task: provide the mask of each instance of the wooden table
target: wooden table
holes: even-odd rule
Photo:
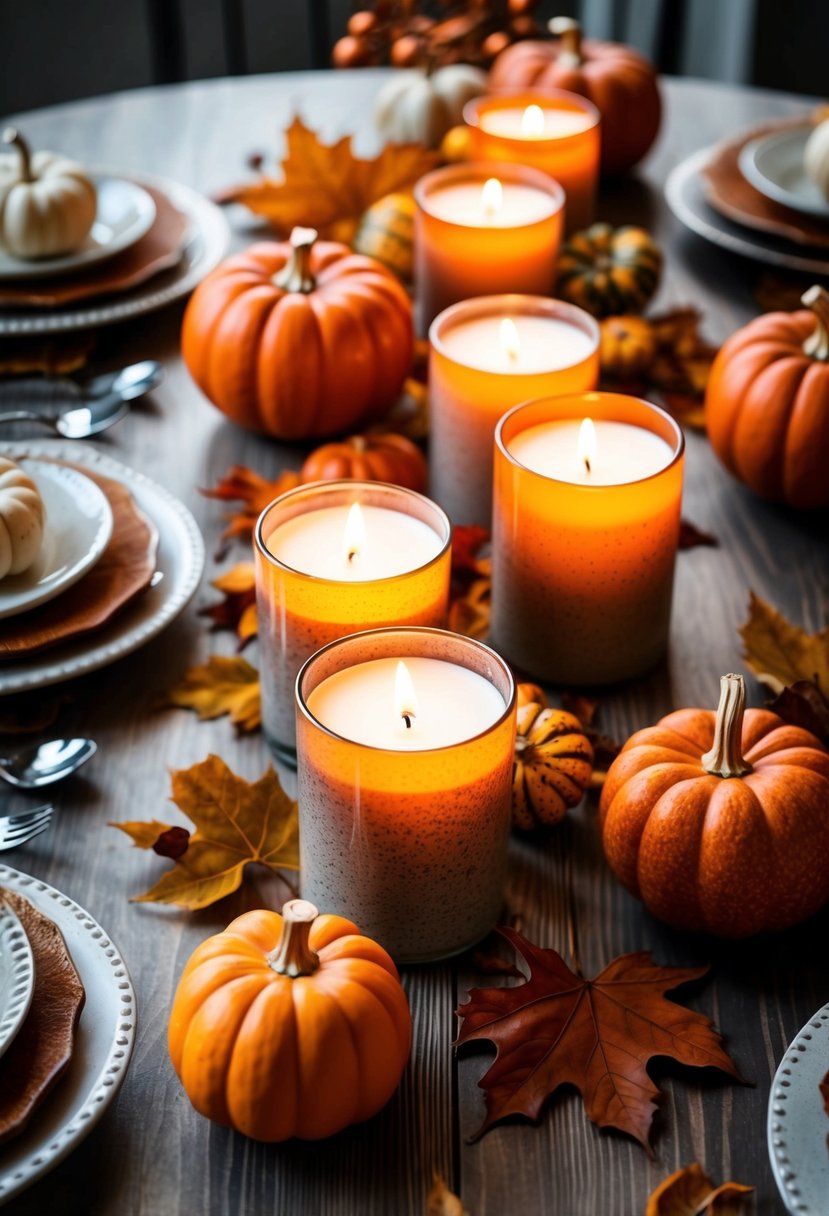
[[[765,1127],[769,1082],[790,1038],[829,995],[825,914],[801,929],[734,947],[674,932],[652,920],[610,875],[601,855],[593,801],[583,805],[545,847],[514,841],[508,902],[531,938],[566,953],[567,884],[572,881],[584,969],[591,975],[621,952],[647,949],[663,964],[713,963],[711,977],[685,999],[716,1019],[750,1088],[660,1062],[653,1070],[665,1093],[655,1127],[653,1160],[633,1141],[592,1127],[575,1092],[560,1092],[537,1129],[523,1122],[497,1128],[473,1146],[465,1141],[483,1117],[483,1097],[476,1085],[491,1056],[485,1051],[453,1058],[454,1010],[478,978],[458,964],[409,969],[404,976],[416,1027],[412,1061],[399,1091],[382,1116],[327,1143],[263,1146],[207,1122],[193,1112],[167,1060],[166,1023],[176,979],[195,944],[247,908],[278,893],[267,880],[200,914],[128,903],[128,896],[148,889],[166,863],[131,846],[106,820],[178,818],[168,799],[170,768],[188,766],[215,750],[245,778],[259,777],[268,761],[260,738],[236,739],[226,720],[201,725],[189,712],[157,710],[156,699],[190,665],[215,652],[232,652],[232,638],[208,636],[196,610],[216,597],[206,583],[189,611],[155,643],[76,687],[61,719],[62,733],[90,733],[101,749],[84,774],[55,793],[59,812],[54,829],[7,859],[76,898],[107,928],[125,955],[138,992],[140,1031],[129,1074],[114,1107],[81,1148],[11,1205],[20,1216],[72,1214],[119,1216],[420,1216],[434,1171],[461,1193],[471,1216],[639,1216],[653,1187],[678,1166],[700,1159],[716,1179],[731,1177],[758,1187],[746,1210],[767,1215],[783,1212],[768,1164]],[[620,739],[678,705],[716,705],[719,674],[741,666],[737,626],[745,618],[749,587],[811,630],[827,622],[829,567],[823,524],[762,504],[721,470],[703,438],[690,434],[684,514],[721,543],[679,555],[670,658],[650,679],[629,686],[602,704],[602,726]],[[127,93],[22,116],[18,123],[35,146],[55,146],[88,162],[130,172],[169,175],[209,193],[244,176],[249,151],[275,152],[294,110],[330,138],[356,128],[368,133],[370,102],[382,74],[360,71],[223,80]],[[660,190],[671,165],[696,148],[763,119],[806,110],[802,99],[690,81],[666,81],[666,127],[640,175],[605,196],[601,215],[652,227],[668,253],[657,308],[692,303],[704,309],[707,336],[719,342],[757,311],[752,294],[759,270],[685,234],[667,211]],[[159,391],[103,440],[101,447],[170,488],[194,511],[212,550],[220,529],[220,509],[197,493],[238,461],[269,475],[301,455],[235,429],[198,395],[178,357],[179,309],[101,334],[99,351],[103,363],[151,356],[164,360],[168,377]],[[252,225],[238,212],[236,245],[243,245]],[[763,692],[750,680],[750,701],[760,704]]]

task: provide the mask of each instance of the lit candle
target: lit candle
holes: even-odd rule
[[[432,323],[429,380],[431,430],[430,459],[431,492],[455,522],[491,528],[493,440],[497,420],[515,404],[541,396],[585,391],[598,385],[600,331],[595,320],[585,312],[561,301],[525,296],[482,297],[452,306]]]
[[[274,751],[290,764],[295,756],[294,684],[298,670],[311,653],[334,639],[363,629],[392,624],[442,625],[446,618],[451,555],[449,523],[441,508],[415,492],[379,483],[344,481],[303,486],[279,497],[262,512],[254,535],[260,651],[262,658],[262,705],[264,734]]]
[[[549,296],[552,292],[562,228],[563,190],[544,174],[516,165],[485,165],[453,165],[426,175],[416,185],[415,274],[419,331],[425,333],[436,314],[459,300],[509,290]]]
[[[470,128],[472,157],[482,161],[512,161],[542,170],[562,185],[566,195],[566,228],[568,232],[587,226],[593,218],[600,159],[600,114],[591,102],[581,96],[561,90],[549,89],[540,94],[500,92],[468,102],[463,117]]]
[[[591,685],[610,683],[641,674],[656,663],[667,647],[675,557],[678,544],[684,445],[681,429],[671,417],[648,402],[614,393],[588,393],[526,402],[507,413],[497,427],[494,465],[492,641],[515,666],[534,676],[560,684]]]
[[[302,896],[352,920],[383,944],[398,962],[422,961],[457,953],[482,938],[496,922],[502,905],[509,827],[516,709],[513,680],[505,662],[481,643],[436,629],[383,629],[346,637],[316,653],[304,666],[297,681],[297,730]]]

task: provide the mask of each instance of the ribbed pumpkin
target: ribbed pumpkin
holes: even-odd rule
[[[398,1083],[410,1052],[411,1022],[407,1001],[391,958],[379,944],[363,936],[352,922],[338,916],[320,915],[308,901],[294,900],[284,906],[282,915],[266,910],[248,912],[196,948],[184,970],[173,1001],[168,1037],[172,1063],[195,1109],[208,1118],[262,1141],[323,1138],[371,1117],[387,1103]]]
[[[601,369],[605,375],[622,380],[639,377],[645,374],[651,366],[657,353],[657,340],[650,322],[639,316],[609,316],[600,323],[601,343],[600,347]]]
[[[710,372],[705,401],[706,424],[712,448],[728,470],[760,496],[801,509],[829,507],[829,293],[815,285],[801,297],[807,309],[793,313],[775,312],[759,317],[732,335],[719,350]]]
[[[314,230],[297,228],[288,243],[262,242],[225,261],[197,287],[185,312],[182,334],[182,357],[199,388],[220,409],[240,425],[284,439],[300,440],[334,436],[379,419],[397,397],[411,365],[413,350],[412,310],[409,298],[395,276],[376,261],[353,253],[344,245],[318,240]]]
[[[656,72],[648,61],[632,48],[620,44],[582,39],[580,25],[570,18],[555,18],[549,24],[550,31],[561,37],[558,42],[523,41],[509,47],[498,56],[491,70],[489,84],[491,89],[505,88],[562,89],[585,96],[595,104],[602,116],[601,172],[610,175],[626,172],[644,156],[655,140],[661,122],[661,102]]]
[[[645,230],[631,226],[615,228],[606,223],[597,223],[574,234],[565,242],[559,260],[556,294],[600,318],[615,314],[642,311],[658,286],[662,263],[662,252]]]
[[[414,226],[415,204],[412,194],[397,192],[385,196],[369,207],[362,217],[352,244],[353,251],[377,260],[405,282],[412,278],[414,254]]]
[[[631,737],[609,769],[600,802],[604,850],[612,869],[627,888],[641,898],[654,915],[677,927],[733,938],[795,925],[817,911],[829,898],[829,755],[814,735],[765,710],[744,710],[745,686],[741,676],[724,675],[718,712],[701,709],[680,709]]]
[[[576,806],[580,802],[589,783],[592,771],[593,749],[578,718],[565,710],[547,707],[547,697],[536,684],[520,684],[517,689],[517,731],[513,777],[513,826],[525,831],[553,826],[564,818],[567,808]]]
[[[373,435],[359,435],[323,445],[310,454],[303,465],[301,473],[303,481],[354,479],[386,482],[421,492],[425,490],[427,478],[427,465],[424,455],[414,443],[402,435],[388,433]]]

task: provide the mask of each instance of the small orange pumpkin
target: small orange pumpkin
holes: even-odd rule
[[[173,1065],[196,1111],[218,1123],[231,1126],[254,1139],[272,1142],[291,1138],[320,1139],[371,1117],[387,1103],[398,1084],[410,1052],[412,1018],[393,962],[385,950],[341,916],[318,915],[316,907],[301,899],[285,904],[282,915],[268,910],[247,912],[197,948],[184,968],[174,999],[169,1023],[168,1042]]]
[[[602,372],[608,376],[623,380],[641,377],[651,368],[657,353],[657,340],[651,323],[643,317],[622,315],[608,317],[600,322],[601,344],[600,348]]]
[[[829,507],[829,293],[815,285],[801,297],[807,310],[792,313],[774,312],[755,319],[730,337],[720,349],[711,368],[705,399],[706,424],[712,448],[727,469],[758,495],[800,509]]]
[[[350,479],[381,481],[423,492],[427,482],[427,465],[423,453],[412,441],[401,435],[390,433],[373,435],[359,435],[323,445],[309,455],[302,466],[301,475],[303,481]]]
[[[631,736],[610,768],[599,800],[604,849],[611,868],[626,887],[641,899],[654,915],[676,927],[736,938],[795,925],[817,911],[829,898],[829,754],[812,733],[787,723],[769,711],[753,709],[744,712],[745,688],[741,675],[724,675],[718,712],[683,708]]]
[[[547,698],[538,685],[520,684],[517,690],[517,730],[513,776],[513,826],[525,831],[553,826],[564,818],[567,808],[577,806],[591,780],[593,749],[578,718],[564,710],[547,707]]]
[[[333,436],[381,418],[398,395],[411,366],[413,351],[412,309],[408,296],[394,274],[374,260],[351,252],[346,245],[318,240],[315,230],[296,228],[289,243],[262,242],[225,261],[198,286],[185,311],[181,341],[184,361],[200,389],[217,407],[242,426],[283,439],[299,440]]]

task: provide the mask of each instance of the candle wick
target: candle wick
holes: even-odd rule
[[[412,722],[411,720],[414,714],[410,712],[404,712],[402,715],[404,721],[407,729],[412,729]]]
[[[586,456],[582,459],[584,459],[584,463],[587,473],[590,474],[591,472],[591,467],[589,458]]]
[[[347,560],[350,564],[357,555],[359,551],[357,548],[353,548],[348,551],[347,556]]]

